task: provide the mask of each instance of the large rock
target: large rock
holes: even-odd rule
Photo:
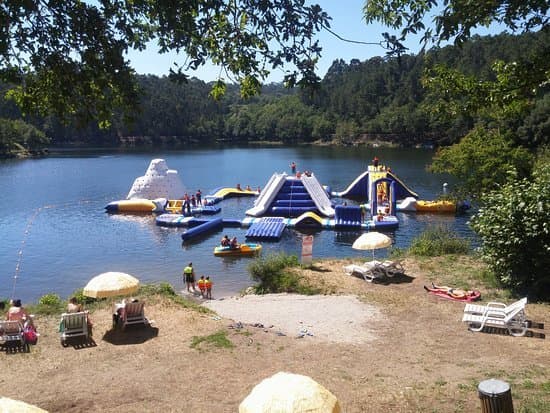
[[[300,412],[315,413],[340,413],[341,409],[337,399],[334,395],[325,388],[309,377],[300,375],[283,372],[279,372],[256,385],[252,391],[241,403],[239,407],[239,413],[296,413]]]
[[[182,197],[186,191],[184,186],[180,179],[176,170],[170,170],[167,165],[164,159],[154,159],[151,162],[144,176],[136,178],[126,199],[148,199],[150,200],[159,198],[174,199],[178,199]]]

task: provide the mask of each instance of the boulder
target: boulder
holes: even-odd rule
[[[279,372],[256,385],[251,392],[241,403],[239,407],[239,413],[296,413],[300,412],[315,413],[340,413],[341,409],[338,400],[332,393],[309,377],[301,375],[283,372]]]

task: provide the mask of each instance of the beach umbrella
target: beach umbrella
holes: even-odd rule
[[[297,413],[301,412],[316,413],[340,413],[341,409],[338,400],[332,393],[308,376],[294,374],[283,372],[279,372],[256,385],[248,396],[243,400],[239,406],[239,413]]]
[[[36,406],[26,403],[22,401],[12,399],[4,397],[0,397],[0,413],[48,413],[47,411],[40,408]]]
[[[353,242],[352,247],[353,249],[362,250],[372,250],[373,260],[374,262],[374,250],[389,247],[392,243],[391,238],[386,235],[379,232],[372,232],[364,233]]]
[[[131,275],[120,272],[106,272],[93,277],[84,288],[83,295],[94,298],[101,298],[118,296],[123,295],[130,295],[136,292],[139,288],[139,280]]]

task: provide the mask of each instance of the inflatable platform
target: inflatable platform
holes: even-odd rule
[[[333,217],[335,212],[328,195],[314,175],[289,176],[285,173],[275,173],[268,182],[263,191],[255,202],[253,207],[246,211],[247,215],[256,217],[263,216],[292,217],[296,217],[308,212],[313,212],[319,215],[327,217]]]

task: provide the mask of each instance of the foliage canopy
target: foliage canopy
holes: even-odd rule
[[[83,122],[91,120],[109,121],[118,107],[131,114],[139,95],[134,72],[125,56],[129,49],[144,50],[150,42],[157,42],[161,53],[173,51],[186,54],[185,62],[170,70],[176,80],[187,80],[184,71],[197,69],[209,61],[224,68],[240,82],[242,96],[249,96],[258,92],[261,83],[271,70],[284,68],[287,63],[295,68],[287,72],[285,79],[289,86],[311,84],[319,81],[314,71],[321,49],[313,37],[323,27],[329,27],[329,16],[317,5],[305,5],[303,0],[268,0],[259,2],[254,0],[204,0],[176,2],[107,0],[89,2],[77,0],[55,1],[26,1],[8,0],[0,3],[0,80],[19,86],[10,93],[24,113],[54,114],[63,119],[75,117]],[[221,80],[213,85],[212,94],[219,97],[225,86]]]

